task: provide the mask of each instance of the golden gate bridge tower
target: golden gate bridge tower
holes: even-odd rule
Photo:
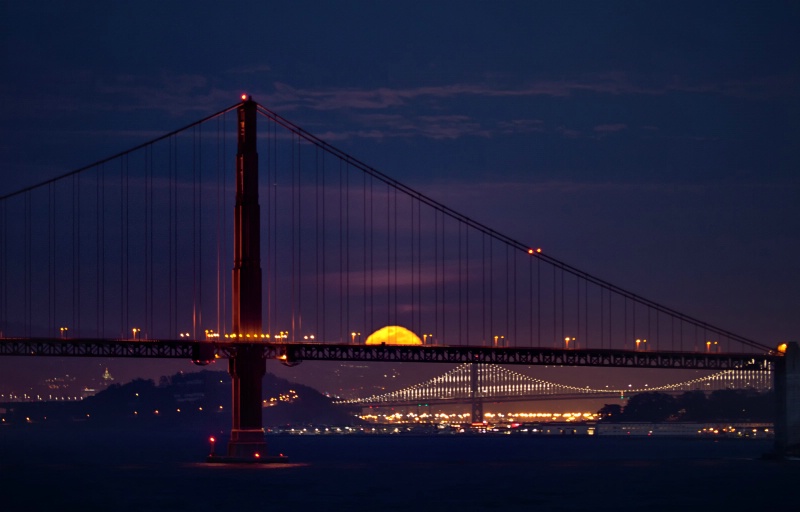
[[[248,95],[242,95],[243,102],[237,110],[236,196],[234,218],[234,260],[232,276],[232,335],[241,342],[262,332],[262,278],[260,258],[260,209],[258,199],[257,105]],[[232,425],[227,454],[229,460],[245,459],[249,460],[273,461],[287,460],[282,456],[267,457],[262,415],[262,381],[266,371],[266,359],[263,348],[254,343],[250,345],[240,343],[229,361],[229,371],[232,381]]]

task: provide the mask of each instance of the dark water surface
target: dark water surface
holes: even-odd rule
[[[800,510],[800,462],[761,460],[761,456],[772,448],[770,441],[642,438],[471,436],[406,437],[400,436],[300,436],[268,438],[271,453],[286,453],[292,459],[289,465],[251,466],[223,466],[202,463],[209,449],[206,433],[179,431],[124,431],[73,429],[0,429],[0,512],[67,510],[104,511],[295,511],[318,510],[368,511],[642,511],[733,511]]]

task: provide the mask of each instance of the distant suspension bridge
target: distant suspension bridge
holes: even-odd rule
[[[333,403],[345,405],[382,406],[412,405],[421,403],[436,404],[468,403],[475,400],[499,402],[621,396],[647,392],[658,392],[673,394],[697,390],[708,392],[726,389],[752,389],[760,392],[773,390],[773,375],[769,369],[723,370],[705,376],[669,384],[636,388],[602,388],[582,387],[557,383],[529,376],[496,364],[482,364],[464,363],[437,377],[391,392],[353,399],[339,400]]]

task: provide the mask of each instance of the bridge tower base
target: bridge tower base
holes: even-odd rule
[[[796,342],[789,342],[783,357],[777,361],[774,371],[774,387],[777,403],[775,426],[775,455],[780,457],[787,456],[800,456],[800,345]]]
[[[229,360],[229,371],[232,381],[232,426],[228,449],[228,457],[257,459],[266,454],[266,447],[265,434],[262,424],[261,391],[263,377],[266,372],[266,362],[260,354],[248,347],[239,347],[236,355]]]
[[[482,423],[484,420],[483,401],[480,395],[479,383],[480,379],[479,366],[480,363],[472,363],[470,366],[470,388],[471,410],[471,421],[473,424]]]

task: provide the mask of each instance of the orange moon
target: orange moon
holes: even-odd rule
[[[423,345],[422,340],[415,334],[411,331],[401,326],[385,326],[368,336],[365,342],[366,345],[378,345],[382,344],[391,345]]]

